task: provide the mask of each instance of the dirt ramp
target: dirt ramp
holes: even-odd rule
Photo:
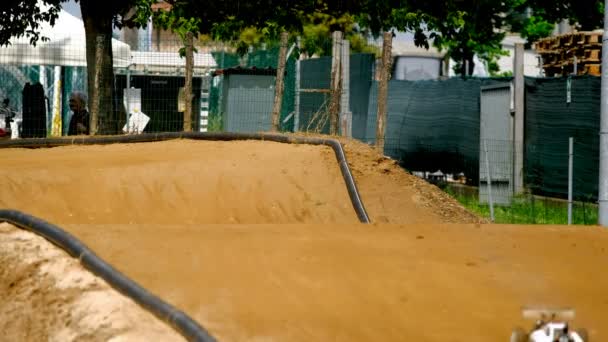
[[[329,147],[250,141],[225,142],[174,140],[154,143],[77,146],[37,149],[10,149],[0,150],[4,166],[0,170],[0,207],[20,210],[55,223],[236,223],[353,223],[358,222],[333,152]]]

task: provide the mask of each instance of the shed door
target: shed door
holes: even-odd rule
[[[488,203],[488,170],[485,166],[489,164],[489,171],[492,189],[492,200],[498,204],[510,204],[513,192],[513,154],[512,131],[512,120],[510,108],[511,96],[510,83],[503,83],[494,85],[482,87],[480,97],[480,132],[479,185],[479,203]]]

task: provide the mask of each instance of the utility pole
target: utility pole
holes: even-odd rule
[[[523,179],[524,139],[524,66],[524,45],[521,43],[515,43],[514,64],[514,108],[513,147],[513,160],[514,164],[513,173],[513,188],[514,194],[520,194],[523,190]]]
[[[602,54],[601,77],[601,103],[600,134],[600,149],[599,184],[599,191],[598,198],[599,202],[598,223],[602,226],[608,226],[608,42],[608,0],[605,0],[604,13],[604,30],[602,42]]]

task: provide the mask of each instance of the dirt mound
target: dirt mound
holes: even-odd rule
[[[0,149],[3,166],[0,170],[0,207],[18,209],[57,223],[205,223],[358,223],[333,153],[329,147],[253,141],[217,142],[205,141],[175,140],[153,143],[58,147],[49,149]],[[426,223],[447,222],[472,223],[480,220],[438,189],[407,173],[392,161],[377,154],[371,147],[353,140],[343,140],[345,150],[364,203],[373,222],[388,223]]]
[[[367,210],[374,222],[387,223],[486,223],[484,219],[480,218],[469,211],[454,199],[437,187],[409,173],[398,165],[396,161],[386,157],[376,151],[373,147],[358,140],[341,137],[331,137],[340,141],[343,146],[351,169]],[[296,136],[305,136],[327,138],[327,136],[300,133]]]
[[[374,222],[387,223],[434,223],[438,222],[451,223],[484,223],[485,221],[469,211],[454,199],[437,187],[409,173],[399,166],[396,161],[383,156],[371,146],[353,139],[339,138],[345,150],[350,167],[354,175],[357,185],[362,192],[365,205],[371,216],[375,218]]]
[[[80,265],[78,261],[37,235],[11,226],[5,223],[0,223],[0,290],[0,336],[3,341],[105,341],[113,339],[117,341],[140,341],[145,340],[180,341],[184,339],[135,303],[114,291],[101,279],[94,276]]]
[[[31,150],[21,149],[0,150],[3,166],[0,170],[0,206],[21,210],[56,223],[93,223],[97,224],[132,223],[301,223],[354,223],[358,222],[332,151],[329,147],[251,141],[217,142],[175,140],[155,143],[73,146]]]

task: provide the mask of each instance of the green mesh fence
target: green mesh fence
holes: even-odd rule
[[[536,193],[552,196],[563,197],[567,196],[567,181],[568,137],[574,137],[573,192],[575,198],[582,200],[596,199],[598,187],[600,106],[601,81],[599,77],[579,76],[570,78],[526,79],[526,92],[525,135],[526,144],[525,157],[525,184]],[[570,100],[568,103],[568,88],[570,88]]]
[[[445,173],[464,173],[472,183],[477,183],[479,170],[479,126],[480,90],[482,86],[505,81],[504,79],[453,78],[445,80],[419,81],[400,81],[394,80],[389,82],[388,108],[385,138],[385,154],[400,160],[406,168],[411,170],[432,171],[440,170]],[[377,84],[375,81],[371,88],[368,117],[365,142],[376,143]]]
[[[457,174],[462,172],[467,176],[469,184],[477,184],[479,179],[479,147],[480,87],[499,82],[509,82],[509,78],[484,79],[474,78],[469,79],[454,78],[445,80],[421,81],[391,81],[389,85],[388,108],[385,142],[385,153],[394,158],[399,159],[406,168],[412,170],[435,171]],[[524,178],[525,186],[535,194],[565,198],[567,194],[568,137],[574,137],[574,198],[581,201],[592,201],[597,198],[599,150],[600,77],[580,76],[570,78],[526,78],[525,101],[525,127]],[[365,142],[375,143],[377,83],[371,86]]]

